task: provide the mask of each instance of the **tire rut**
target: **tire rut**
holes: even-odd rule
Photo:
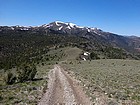
[[[82,89],[75,80],[70,77],[70,76],[66,74],[64,70],[59,65],[55,65],[54,68],[55,69],[52,69],[49,73],[48,89],[47,89],[45,94],[43,96],[38,105],[92,105],[89,99],[85,94]]]

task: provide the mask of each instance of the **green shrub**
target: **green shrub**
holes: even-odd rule
[[[11,84],[15,83],[16,79],[16,76],[11,72],[7,72],[5,75],[4,79],[6,83],[7,84]]]
[[[36,67],[37,66],[29,64],[25,64],[23,65],[19,68],[17,70],[18,76],[17,74],[18,82],[22,82],[30,80],[33,80],[37,72]]]
[[[1,97],[0,95],[0,101],[4,100],[3,99],[2,95]]]
[[[93,59],[100,59],[96,53],[92,52],[90,54],[90,58]]]

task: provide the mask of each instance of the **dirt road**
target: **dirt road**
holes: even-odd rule
[[[47,88],[46,92],[40,101],[38,105],[90,105],[92,104],[89,99],[85,94],[85,93],[82,88],[75,79],[74,79],[67,74],[59,65],[55,65],[54,67],[55,68],[51,70],[49,74],[48,89]]]

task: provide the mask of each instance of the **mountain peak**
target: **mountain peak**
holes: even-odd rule
[[[63,31],[68,30],[73,30],[71,29],[76,30],[86,30],[88,32],[94,31],[98,31],[100,29],[96,28],[86,27],[79,26],[73,23],[69,22],[55,21],[54,22],[50,22],[52,23],[42,25],[42,27],[51,29],[56,30],[65,30]]]
[[[100,29],[96,28],[86,27],[82,27],[73,23],[69,22],[55,21],[48,24],[46,24],[36,27],[31,27],[19,26],[15,26],[9,27],[6,29],[11,30],[30,30],[40,28],[47,31],[47,30],[51,30],[50,29],[57,32],[61,33],[65,33],[73,35],[76,35],[80,33],[86,33],[84,34],[88,33],[100,35],[102,31]],[[5,28],[4,27],[2,28],[1,29],[1,30]]]

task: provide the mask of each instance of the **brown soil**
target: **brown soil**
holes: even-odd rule
[[[85,94],[85,93],[82,88],[77,81],[77,80],[74,79],[67,74],[59,65],[55,65],[54,67],[55,68],[50,71],[49,75],[48,90],[47,88],[46,92],[40,101],[38,105],[92,105],[92,103],[89,99]]]

